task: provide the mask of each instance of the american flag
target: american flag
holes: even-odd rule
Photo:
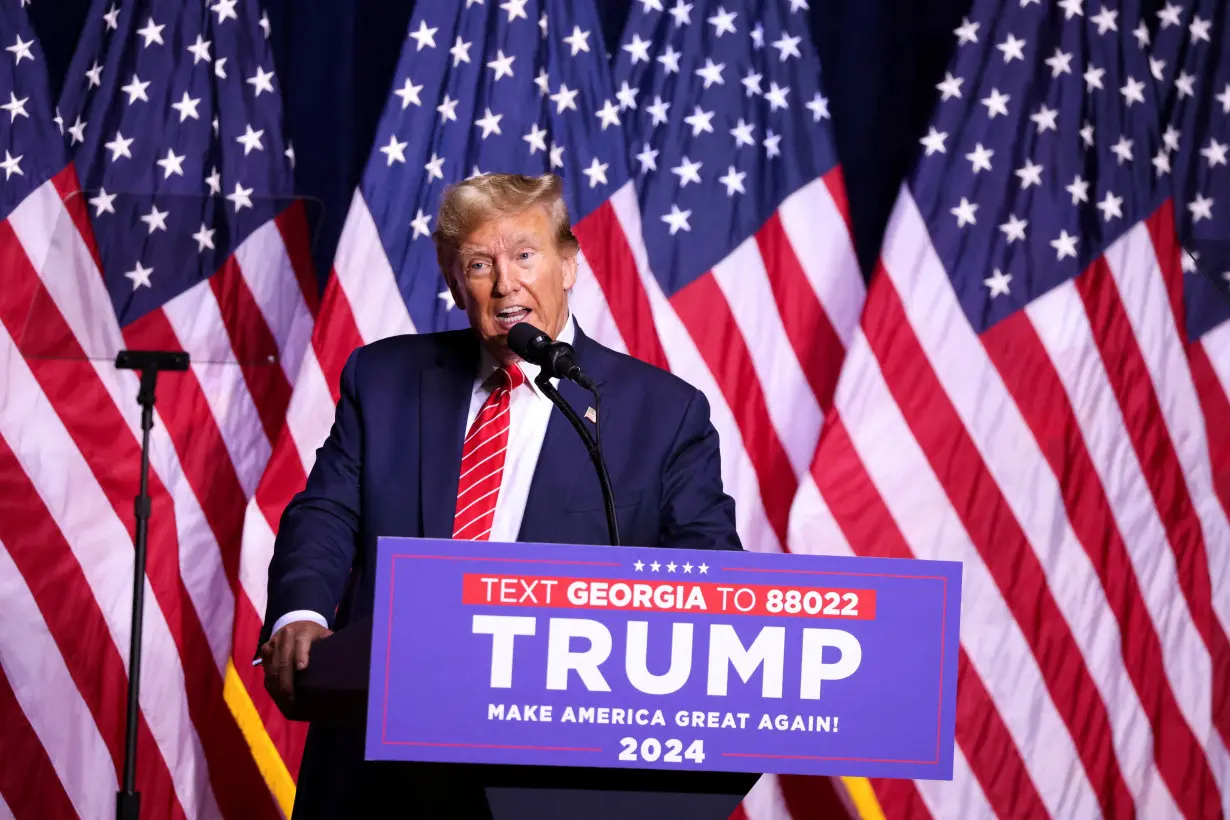
[[[101,0],[92,4],[53,120],[45,76],[37,84],[22,72],[45,71],[23,19],[6,3],[4,38],[18,37],[0,77],[26,111],[13,116],[8,144],[27,194],[18,202],[5,187],[3,331],[5,401],[0,412],[0,473],[5,483],[0,579],[5,587],[2,697],[18,731],[4,733],[5,800],[16,816],[110,816],[122,771],[132,566],[133,503],[141,460],[136,376],[113,365],[118,349],[185,349],[195,360],[190,372],[161,377],[151,448],[151,518],[145,599],[137,781],[145,813],[161,817],[276,817],[289,810],[303,731],[281,719],[248,662],[231,662],[233,637],[258,628],[263,612],[263,567],[249,566],[239,555],[243,516],[278,434],[311,332],[315,300],[303,210],[291,200],[293,152],[282,136],[280,96],[266,39],[270,27],[256,0],[218,0],[205,4]]]
[[[1226,397],[1230,382],[1230,310],[1182,272],[1176,233],[1200,197],[1225,198],[1227,175],[1208,177],[1195,148],[1225,137],[1226,119],[1205,97],[1203,119],[1164,123],[1150,63],[1150,30],[1134,4],[978,0],[956,31],[957,44],[915,169],[900,193],[824,434],[791,521],[815,541],[857,554],[961,560],[964,570],[955,781],[872,782],[887,817],[1221,817],[1230,805],[1230,645],[1230,543]],[[1213,187],[1171,189],[1174,179],[1191,174]],[[1186,130],[1177,147],[1167,142],[1167,124]]]
[[[664,3],[642,0],[633,9],[617,55],[606,54],[594,4],[572,0],[471,0],[417,5],[365,172],[352,203],[285,427],[245,519],[244,565],[267,565],[281,511],[301,486],[331,425],[341,367],[354,347],[391,335],[463,327],[467,319],[451,302],[429,236],[444,185],[481,172],[560,173],[582,252],[582,270],[570,303],[583,329],[602,343],[672,370],[706,392],[723,445],[724,484],[738,502],[738,530],[749,549],[783,549],[791,499],[808,466],[865,293],[848,229],[844,192],[803,1]],[[766,778],[741,809],[754,818],[805,817],[837,799],[831,782]]]

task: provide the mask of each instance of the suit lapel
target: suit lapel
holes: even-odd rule
[[[478,362],[477,341],[460,335],[457,342],[442,345],[434,363],[422,371],[420,383],[422,406],[420,433],[420,477],[423,535],[429,538],[450,538],[452,534],[466,419]]]

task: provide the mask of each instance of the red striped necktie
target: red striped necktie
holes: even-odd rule
[[[487,540],[492,529],[505,461],[510,429],[510,392],[527,382],[519,366],[511,365],[499,369],[494,377],[500,382],[481,407],[468,432],[463,445],[453,538],[465,540]]]

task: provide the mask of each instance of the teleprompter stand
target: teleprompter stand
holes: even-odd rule
[[[153,426],[153,414],[158,373],[165,371],[186,371],[189,365],[189,354],[181,351],[145,351],[123,350],[117,354],[115,362],[117,369],[135,370],[141,373],[137,400],[141,407],[142,450],[139,491],[134,501],[135,543],[126,721],[124,769],[121,789],[117,792],[116,813],[118,820],[138,820],[140,812],[140,794],[135,788],[137,733],[139,713],[139,694],[144,586],[148,529],[151,505],[148,489],[150,431]]]
[[[760,775],[723,772],[681,772],[645,769],[403,763],[390,761],[367,761],[363,765],[379,773],[380,790],[389,797],[364,795],[375,802],[391,800],[390,808],[398,806],[398,796],[435,788],[443,818],[504,820],[562,820],[583,817],[589,820],[726,820],[758,779]],[[295,703],[286,713],[289,718],[362,730],[366,726],[371,623],[370,618],[357,621],[312,644],[309,667],[295,673]],[[453,774],[484,789],[489,812],[459,807]],[[399,816],[394,809],[381,816]]]

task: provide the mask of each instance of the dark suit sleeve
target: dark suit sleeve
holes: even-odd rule
[[[356,553],[359,530],[361,453],[363,445],[363,432],[356,380],[360,349],[351,354],[341,373],[339,399],[331,432],[318,451],[304,490],[294,497],[282,515],[268,574],[268,601],[261,641],[269,639],[268,631],[281,615],[296,610],[309,610],[319,613],[331,623]]]
[[[742,549],[735,525],[735,505],[733,499],[723,491],[718,433],[711,423],[708,401],[701,391],[696,390],[689,401],[666,462],[663,483],[662,546],[691,549]]]

